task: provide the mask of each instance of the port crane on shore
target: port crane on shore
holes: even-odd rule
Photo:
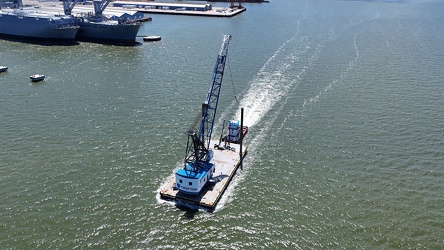
[[[101,22],[103,18],[103,13],[106,8],[109,4],[111,0],[93,0],[94,10],[94,15],[91,15],[96,19],[93,21],[100,22]],[[72,11],[75,6],[77,2],[77,0],[73,0],[69,1],[70,0],[63,0],[63,6],[65,15],[71,15]]]
[[[202,189],[212,177],[215,168],[214,163],[210,162],[213,156],[213,152],[210,148],[210,142],[212,134],[222,82],[227,55],[229,42],[232,35],[224,35],[220,51],[216,63],[206,99],[202,104],[201,111],[196,118],[195,122],[187,132],[188,140],[186,150],[186,155],[184,159],[184,166],[176,171],[176,188],[181,192],[188,194],[195,195],[199,194]]]
[[[238,1],[232,0],[231,1],[231,3],[230,8],[234,9],[235,8],[242,9],[243,7],[241,3],[242,3],[242,0],[236,0]],[[238,4],[236,7],[235,2],[238,2]]]

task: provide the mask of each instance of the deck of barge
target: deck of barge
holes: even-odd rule
[[[172,201],[195,205],[209,209],[214,209],[225,191],[240,165],[247,152],[247,147],[243,145],[242,159],[240,156],[240,144],[230,144],[231,149],[213,149],[214,154],[212,162],[215,162],[215,171],[213,175],[213,180],[206,185],[202,190],[201,194],[197,195],[189,195],[181,193],[175,188],[175,176],[169,179],[166,185],[161,188],[160,197],[165,200],[170,200]],[[210,145],[218,144],[218,141],[211,141]]]

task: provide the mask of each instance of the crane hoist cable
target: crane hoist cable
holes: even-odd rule
[[[237,98],[234,84],[233,77],[231,72],[231,68],[229,62],[228,63],[229,58],[227,56],[227,63],[229,70],[231,80],[232,86],[234,97],[237,103],[240,104]]]

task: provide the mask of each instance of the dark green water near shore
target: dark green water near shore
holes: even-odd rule
[[[162,35],[162,41],[130,47],[83,43],[73,46],[51,46],[0,40],[0,65],[9,65],[9,72],[0,74],[0,249],[353,249],[440,249],[444,243],[444,89],[444,32],[442,28],[444,4],[440,1],[307,1],[277,0],[267,4],[245,4],[247,11],[233,18],[152,15],[153,21],[143,25],[140,35]],[[181,163],[186,145],[185,131],[193,121],[206,94],[223,34],[232,34],[215,132],[220,130],[223,121],[238,116],[239,108],[245,107],[246,123],[251,127],[248,136],[249,152],[242,170],[238,172],[215,212],[185,210],[159,200],[156,194],[167,179]],[[41,72],[48,77],[43,83],[31,84],[28,76]]]

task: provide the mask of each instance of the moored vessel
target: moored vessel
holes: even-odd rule
[[[97,22],[92,20],[87,17],[83,17],[79,23],[80,28],[77,34],[76,39],[80,40],[93,41],[112,42],[135,43],[138,32],[140,27],[143,23],[131,22],[121,22],[114,20],[104,20]]]
[[[11,5],[9,7],[0,9],[0,35],[4,36],[37,39],[71,40],[73,40],[75,37],[80,26],[76,24],[76,20],[72,16],[55,14],[42,11],[34,7],[23,7],[22,1],[19,0],[17,4]]]
[[[77,19],[77,23],[80,27],[76,37],[77,40],[96,41],[107,43],[135,43],[140,26],[144,23],[142,21],[129,19],[128,17],[121,17],[116,20],[109,19],[102,13],[108,5],[111,0],[93,0],[94,8],[94,13],[83,13],[76,17]],[[72,10],[77,2],[75,1],[63,0],[64,13],[67,15],[71,15]]]
[[[41,74],[35,74],[30,76],[30,80],[33,82],[43,81],[45,79],[45,75]]]

